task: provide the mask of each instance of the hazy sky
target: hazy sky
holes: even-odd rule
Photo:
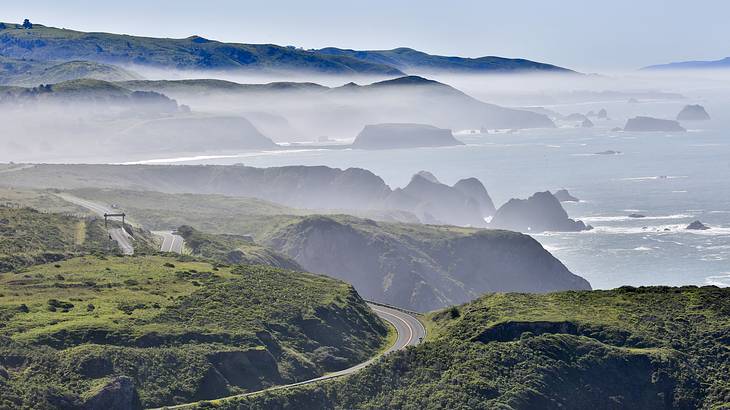
[[[185,37],[194,34],[223,41],[293,45],[311,48],[330,46],[361,49],[379,49],[408,46],[432,53],[466,56],[493,55],[528,58],[586,71],[632,69],[651,64],[690,59],[719,59],[730,55],[730,0],[614,0],[589,2],[585,0],[556,0],[448,1],[422,0],[418,1],[374,0],[354,2],[345,0],[276,1],[210,0],[203,1],[161,0],[36,0],[30,1],[4,0],[0,12],[0,18],[7,22],[17,22],[26,17],[37,23],[86,31],[102,31],[164,37]]]

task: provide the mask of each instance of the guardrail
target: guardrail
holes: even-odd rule
[[[416,316],[421,316],[425,315],[423,313],[410,310],[396,306],[380,302],[365,299],[366,302],[369,303],[380,306],[404,312],[405,313]]]

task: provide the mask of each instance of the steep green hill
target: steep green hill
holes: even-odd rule
[[[297,219],[262,238],[262,243],[292,258],[308,271],[324,273],[351,283],[366,298],[420,311],[426,311],[471,300],[486,292],[505,291],[536,292],[540,293],[564,290],[579,290],[590,289],[590,284],[584,279],[572,273],[531,237],[510,231],[473,229],[445,226],[387,223],[346,216],[310,216]]]
[[[300,266],[293,260],[268,248],[254,243],[252,238],[240,235],[222,234],[215,235],[199,231],[189,226],[182,226],[177,229],[177,233],[183,237],[186,245],[194,255],[230,264],[245,264],[264,265],[293,270],[301,270]]]
[[[398,75],[403,73],[394,68],[345,56],[331,56],[289,47],[266,44],[246,44],[224,43],[193,36],[184,39],[152,38],[106,33],[88,33],[34,24],[32,29],[26,29],[14,24],[5,23],[0,33],[0,55],[13,58],[49,61],[64,61],[83,60],[114,64],[139,65],[190,70],[232,70],[236,69],[277,70],[291,70],[338,74],[357,74]]]
[[[99,408],[105,399],[113,399],[122,408],[148,407],[217,397],[310,378],[364,361],[380,349],[388,330],[350,285],[327,277],[260,266],[225,267],[209,262],[184,262],[168,257],[87,257],[29,268],[24,274],[0,273],[0,408]]]
[[[434,334],[431,340],[415,348],[396,353],[348,379],[328,384],[267,394],[218,405],[218,409],[371,409],[394,408],[417,409],[535,409],[666,409],[727,408],[730,404],[730,289],[689,287],[677,288],[660,287],[638,288],[627,287],[609,291],[569,292],[545,295],[503,294],[487,295],[469,304],[431,314]]]

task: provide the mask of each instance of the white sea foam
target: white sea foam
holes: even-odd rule
[[[689,178],[689,176],[685,176],[681,175],[679,176],[652,176],[634,177],[620,178],[617,180],[626,181],[639,181],[660,180],[667,180],[680,179]]]
[[[577,218],[585,222],[609,222],[630,221],[653,220],[661,220],[684,219],[692,218],[695,216],[688,214],[673,214],[675,215],[651,216],[646,216],[642,218],[633,218],[626,215],[616,216],[586,216]],[[641,212],[635,210],[631,211],[627,210],[627,212]]]
[[[269,150],[238,154],[218,155],[203,155],[183,157],[164,158],[126,162],[120,164],[123,165],[161,164],[187,162],[222,159],[227,159],[246,158],[262,156],[271,156],[308,152],[329,151],[329,149],[318,148],[316,149],[303,149]]]

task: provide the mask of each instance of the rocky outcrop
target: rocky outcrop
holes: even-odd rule
[[[711,119],[709,115],[706,111],[704,107],[700,105],[686,105],[679,113],[677,116],[677,121],[705,121]]]
[[[607,110],[604,108],[602,108],[602,109],[598,111],[597,116],[598,119],[607,119],[608,117]]]
[[[397,189],[386,199],[385,207],[393,209],[408,210],[415,213],[423,223],[446,224],[480,227],[485,226],[485,219],[494,214],[494,206],[484,186],[475,177],[459,181],[456,185],[450,186],[441,183],[431,174],[422,171],[413,176],[409,184],[401,189]]]
[[[686,130],[677,121],[653,118],[651,117],[639,116],[628,120],[624,128],[624,131],[642,132],[652,132],[656,131],[661,132],[685,132]]]
[[[464,145],[454,137],[450,129],[437,128],[429,125],[419,124],[395,123],[386,124],[366,125],[362,131],[357,136],[352,145],[354,148],[367,149],[387,149],[447,146]]]
[[[512,199],[498,209],[490,223],[490,227],[512,230],[522,232],[531,232],[536,233],[548,231],[565,232],[574,232],[592,229],[582,222],[571,219],[561,205],[557,198],[547,191],[536,193],[528,199]]]
[[[485,217],[493,216],[496,210],[496,209],[492,200],[483,184],[476,178],[473,177],[460,180],[453,186],[454,189],[460,192],[467,197],[474,200],[478,205],[482,216]]]
[[[88,394],[83,406],[87,410],[97,410],[101,409],[108,410],[141,410],[142,406],[139,395],[136,389],[134,382],[130,377],[124,376],[117,376],[109,380],[95,391]]]
[[[324,273],[351,283],[364,298],[375,300],[421,311],[466,302],[485,292],[549,292],[564,289],[590,289],[588,282],[572,273],[531,237],[515,232],[492,230],[455,231],[448,227],[415,225],[403,226],[346,217],[312,216],[282,228],[267,240],[267,244],[293,258],[307,270]]]
[[[712,229],[698,220],[696,220],[689,224],[685,229],[690,230],[707,230]]]
[[[553,193],[553,196],[561,202],[579,202],[580,200],[576,197],[572,195],[565,189],[561,189]]]
[[[581,128],[590,128],[594,127],[594,123],[589,119],[587,118],[581,122]]]

